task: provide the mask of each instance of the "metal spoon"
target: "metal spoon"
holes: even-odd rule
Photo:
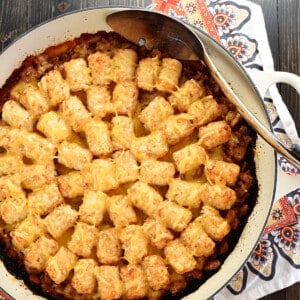
[[[171,57],[181,60],[201,60],[205,62],[213,77],[229,100],[234,104],[241,115],[254,130],[269,144],[279,153],[284,156],[296,167],[300,170],[300,145],[294,144],[289,148],[284,145],[280,140],[263,125],[236,95],[217,69],[208,55],[203,44],[197,35],[182,22],[174,19],[161,13],[134,9],[115,12],[107,16],[106,20],[109,26],[116,32],[130,41],[140,46],[144,46],[148,49],[156,48],[167,54]]]

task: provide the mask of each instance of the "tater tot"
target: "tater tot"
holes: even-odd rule
[[[169,58],[163,58],[162,62],[158,77],[156,87],[159,91],[167,92],[171,92],[177,89],[180,76],[181,76],[182,66],[181,62],[175,59]]]
[[[91,118],[90,114],[84,105],[78,97],[74,95],[75,96],[71,96],[60,104],[60,109],[63,117],[69,126],[71,126],[74,131],[78,132],[82,131],[85,125],[90,119]]]
[[[146,235],[144,233],[142,227],[138,225],[132,224],[133,225],[129,225],[121,230],[120,239],[122,243],[122,247],[124,250],[124,259],[130,264],[137,264],[141,262],[144,257],[148,254],[148,239]]]
[[[228,234],[230,230],[230,226],[226,219],[223,218],[220,214],[218,210],[210,206],[206,205],[204,205],[201,210],[200,215],[195,221],[200,222],[203,228],[210,238],[211,238],[215,241],[220,241]]]
[[[187,226],[187,227],[181,234],[180,239],[190,251],[194,256],[198,256],[199,257],[203,256],[207,257],[213,254],[214,253],[215,245],[214,241],[211,239],[205,231],[200,222],[195,222],[195,221],[191,223]]]
[[[147,184],[143,182],[139,181],[137,181],[127,190],[128,198],[134,206],[135,206],[141,210],[146,214],[150,216],[156,215],[160,204],[163,200],[162,196],[153,188]],[[147,199],[146,201],[144,200]]]
[[[84,259],[79,259],[76,263],[74,267],[74,274],[72,278],[71,284],[72,286],[78,293],[83,294],[90,294],[95,290],[96,284],[96,278],[94,273],[95,267],[96,269],[97,264],[94,259],[88,259],[82,258]]]
[[[45,164],[32,164],[28,165],[24,164],[22,167],[20,172],[21,176],[21,183],[22,187],[26,189],[35,190],[43,187],[55,181],[56,174],[55,167],[53,163],[49,163]]]
[[[47,264],[46,271],[51,279],[57,284],[59,284],[65,280],[66,280],[69,274],[75,265],[77,260],[78,260],[77,256],[74,254],[69,250],[63,246],[62,246],[55,255],[51,258],[50,259]]]
[[[116,177],[119,184],[123,184],[136,181],[139,177],[139,167],[135,158],[132,153],[128,150],[126,151],[118,151],[113,154],[113,158],[116,166]]]
[[[54,208],[63,203],[63,198],[59,190],[56,182],[52,182],[52,183],[45,185],[42,187],[28,194],[27,198],[28,200],[28,211],[34,214],[43,215],[50,213]]]
[[[50,100],[51,107],[55,107],[60,103],[70,97],[70,89],[68,83],[63,78],[59,70],[54,69],[54,70],[49,71],[47,74],[42,77],[39,86],[48,96]]]
[[[76,143],[66,142],[68,141],[63,141],[62,143],[58,145],[58,161],[59,163],[64,165],[69,168],[77,170],[81,170],[85,168],[91,161],[93,156],[91,152],[87,149],[82,147]]]
[[[58,176],[57,179],[59,189],[63,197],[70,198],[74,198],[78,196],[82,196],[84,193],[84,188],[86,187],[86,183],[85,178],[81,172],[79,171],[72,171],[68,173]]]
[[[25,254],[24,262],[27,269],[28,270],[29,270],[33,269],[38,271],[42,271],[46,268],[48,260],[49,260],[51,256],[55,255],[59,248],[59,246],[58,242],[53,239],[49,237],[43,236],[41,236],[38,240],[31,245],[29,249]]]
[[[139,61],[136,71],[136,76],[138,87],[145,90],[150,91],[152,91],[155,87],[157,79],[159,72],[159,60],[157,56],[153,57],[148,57],[143,59]]]
[[[220,185],[212,185],[208,183],[206,183],[202,185],[203,195],[202,200],[204,204],[210,205],[218,209],[223,210],[230,209],[237,199],[236,192],[230,188],[226,186]]]
[[[218,146],[223,144],[227,142],[231,139],[232,135],[230,126],[228,125],[226,121],[215,121],[217,122],[212,122],[205,126],[199,128],[199,139],[198,143],[203,147],[206,149],[210,149]]]
[[[117,264],[120,262],[122,251],[121,240],[120,242],[119,236],[120,234],[118,229],[114,228],[108,228],[110,229],[105,229],[100,231],[98,236],[97,245],[97,252],[96,252],[98,260],[101,264],[111,264],[109,265]]]
[[[14,192],[14,197],[10,197],[4,200],[3,198],[1,202],[0,203],[0,215],[3,221],[8,224],[12,224],[16,222],[19,222],[26,218],[27,214],[28,214],[28,210],[25,191],[24,192],[16,194]],[[1,188],[1,183],[0,186]]]
[[[193,122],[195,126],[202,126],[208,123],[213,121],[217,118],[221,116],[222,112],[220,107],[219,105],[213,97],[213,96],[209,95],[195,102],[190,105],[187,111],[187,113],[194,117]]]
[[[114,161],[110,159],[94,159],[90,165],[85,169],[83,175],[85,180],[86,186],[92,190],[99,191],[108,191],[117,188],[119,184],[116,177],[116,165]]]
[[[174,269],[178,274],[183,274],[193,270],[196,266],[196,261],[193,256],[192,254],[186,246],[178,239],[177,239],[168,243],[168,244],[164,249],[164,253],[167,261]]]
[[[66,75],[66,80],[69,84],[70,90],[74,92],[87,89],[91,82],[90,70],[87,65],[85,59],[81,58],[77,58],[75,59],[71,59],[71,60],[64,63],[64,68]]]
[[[110,198],[108,210],[110,218],[113,222],[116,227],[125,227],[131,224],[133,224],[137,223],[137,217],[131,202],[129,201],[127,196],[125,195],[114,195],[110,197]]]
[[[93,225],[90,225],[83,222],[78,222],[75,227],[75,229],[71,237],[71,239],[68,243],[68,249],[70,250],[77,255],[83,257],[88,257],[91,255],[92,249],[96,244],[97,239],[99,230]]]
[[[58,238],[70,228],[74,225],[77,219],[78,214],[76,210],[72,209],[70,205],[61,205],[56,208],[49,214],[48,214],[44,220],[44,223],[49,233],[56,239]]]
[[[131,143],[135,136],[134,134],[133,119],[126,116],[115,116],[112,120],[111,134],[112,144],[114,149],[116,150],[129,149],[131,145]]]
[[[93,119],[86,123],[84,127],[84,131],[89,148],[92,153],[97,156],[106,155],[110,154],[111,153],[113,149],[112,144],[110,133],[108,126],[104,121],[100,120],[95,120]]]
[[[163,201],[159,206],[159,210],[158,214],[161,220],[165,226],[175,231],[181,232],[185,229],[191,220],[192,218],[192,212],[189,210],[171,201]]]
[[[34,123],[34,119],[32,115],[24,108],[17,102],[13,100],[9,100],[4,103],[2,110],[2,119],[6,122],[11,126],[19,129],[23,129],[28,131],[32,131],[33,129]]]
[[[170,95],[168,99],[173,107],[175,107],[181,112],[187,112],[188,109],[191,104],[202,97],[205,92],[205,89],[197,82],[193,79],[188,79],[190,80],[185,81],[174,93]]]
[[[114,77],[114,81],[117,82],[134,81],[135,75],[135,70],[137,65],[137,61],[138,57],[136,52],[132,49],[116,49],[113,56],[112,61],[112,65]]]
[[[208,160],[205,165],[204,171],[208,181],[213,184],[225,184],[229,186],[234,186],[237,180],[239,175],[240,169],[239,165],[236,164],[223,161],[209,160]]]
[[[153,185],[158,185],[163,186],[168,184],[170,180],[174,177],[175,172],[175,168],[173,164],[174,163],[162,161],[148,160],[146,160],[141,163],[140,168],[140,175],[139,179],[144,182]]]
[[[91,85],[86,91],[87,103],[88,110],[91,112],[92,116],[93,116],[100,119],[113,112],[114,111],[113,106],[111,102],[111,94],[108,86]]]
[[[204,148],[197,144],[190,144],[179,150],[175,151],[172,155],[177,169],[181,174],[197,169],[200,165],[202,165],[206,162],[207,156],[206,152]]]
[[[121,82],[116,84],[113,90],[112,95],[112,103],[113,109],[116,114],[125,115],[132,117],[134,114],[136,110],[138,102],[138,90],[137,86],[135,82],[127,81],[123,82]]]
[[[60,114],[54,111],[51,111],[44,114],[40,117],[36,126],[36,128],[48,138],[49,138],[52,143],[56,145],[70,137],[72,132],[70,127],[66,122],[60,115]]]
[[[162,131],[156,131],[146,136],[135,138],[131,141],[131,144],[130,149],[136,158],[140,162],[145,160],[154,159],[154,160],[164,156],[168,152],[169,148],[167,142],[167,141]]]
[[[106,300],[112,300],[121,298],[124,292],[124,288],[123,283],[120,277],[119,268],[116,266],[109,266],[103,265],[95,268],[95,275],[97,280],[98,286],[98,291],[101,299]]]
[[[164,97],[160,96],[156,96],[142,111],[138,116],[139,120],[143,123],[146,128],[152,132],[157,129],[161,127],[164,121],[170,116],[174,114],[174,110],[170,104]]]
[[[32,132],[33,133],[22,132],[22,135],[18,136],[17,134],[15,137],[15,142],[20,148],[22,154],[28,158],[30,158],[34,163],[41,164],[49,163],[53,161],[57,149],[54,144],[45,138],[37,134]]]
[[[141,266],[139,265],[129,264],[129,265],[121,267],[120,271],[120,275],[122,280],[124,283],[126,295],[127,299],[138,299],[142,298],[146,296],[148,292],[148,288],[147,279],[145,274]]]
[[[44,234],[45,228],[43,225],[42,221],[43,220],[38,217],[32,216],[27,216],[24,220],[15,227],[15,229],[10,232],[10,235],[12,239],[12,243],[15,248],[20,251],[24,251],[27,248],[36,240],[42,235]]]
[[[149,255],[151,256],[147,256],[143,259],[142,266],[145,271],[148,281],[150,288],[151,288],[156,291],[158,290],[162,290],[167,288],[170,282],[170,276],[167,268],[166,263],[163,258],[159,255]]]
[[[152,245],[159,249],[163,249],[168,243],[169,241],[173,240],[173,234],[167,229],[159,218],[155,218],[149,217],[144,221],[143,228],[145,234],[146,234],[150,241]]]
[[[105,213],[107,209],[108,196],[104,193],[100,191],[97,191],[85,190],[81,205],[79,209],[79,215],[80,221],[85,222],[89,224],[97,226],[101,223]]]
[[[200,183],[196,182],[190,182],[183,180],[179,178],[172,178],[169,183],[169,188],[167,192],[166,197],[168,200],[173,201],[182,206],[190,208],[196,208],[200,206],[202,201],[201,200],[203,196],[202,186]]]
[[[162,129],[163,133],[165,136],[169,145],[173,145],[179,143],[183,138],[188,136],[193,132],[194,128],[192,121],[193,118],[189,115],[184,113],[180,114],[174,115],[169,116],[165,122],[164,123]]]
[[[108,85],[110,82],[112,78],[112,61],[110,56],[105,53],[98,51],[97,52],[90,54],[87,59],[88,61],[88,65],[91,71],[92,83],[95,85]]]
[[[50,109],[50,104],[45,94],[41,92],[38,88],[32,85],[27,85],[20,95],[19,100],[19,101],[26,109],[34,119],[38,118],[43,114],[49,111]]]

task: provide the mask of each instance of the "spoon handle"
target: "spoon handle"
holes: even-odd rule
[[[296,168],[300,169],[300,145],[293,144],[293,147],[287,147],[270,131],[265,127],[245,105],[238,97],[233,91],[226,81],[217,69],[208,55],[204,48],[204,60],[211,72],[211,74],[219,85],[222,90],[227,98],[234,104],[241,115],[254,130],[271,146],[279,153],[288,159]]]

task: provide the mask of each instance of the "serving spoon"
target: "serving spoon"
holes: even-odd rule
[[[202,42],[196,34],[184,23],[178,20],[158,12],[152,12],[144,10],[132,10],[117,11],[107,16],[106,21],[113,30],[135,44],[140,46],[144,46],[148,49],[156,48],[169,55],[170,57],[181,60],[202,60],[208,67],[212,76],[218,84],[225,95],[236,107],[238,112],[255,131],[271,146],[279,153],[285,157],[296,167],[300,169],[300,144],[292,144],[289,148],[285,145],[256,118],[254,114],[250,111],[234,92],[218,70],[208,55]]]

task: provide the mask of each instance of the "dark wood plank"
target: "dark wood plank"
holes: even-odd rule
[[[287,0],[283,1],[277,0],[251,0],[261,6],[264,15],[269,42],[274,60],[274,66],[276,70],[285,71],[300,74],[300,67],[299,56],[300,48],[299,43],[300,39],[299,24],[299,0]],[[300,97],[292,88],[283,84],[278,85],[279,90],[295,121],[298,132],[300,132],[300,107]],[[276,292],[260,299],[262,300],[289,300],[300,299],[300,283],[296,283],[290,287]]]
[[[28,30],[29,26],[27,15],[28,15],[28,7],[25,5],[23,0],[14,0],[12,6],[10,1],[0,1],[0,43],[1,41],[0,48],[1,51],[12,41],[18,36],[27,30]]]
[[[262,8],[265,20],[267,32],[274,62],[275,71],[284,71],[300,75],[300,65],[299,61],[300,45],[300,21],[299,17],[300,13],[300,0],[287,0],[283,1],[277,0],[250,0],[253,2],[259,4]],[[284,84],[278,84],[279,91],[291,114],[295,122],[298,133],[300,133],[300,97],[297,93],[291,86]]]
[[[291,72],[300,75],[300,65],[299,61],[300,47],[300,0],[286,0],[284,1],[278,1],[278,21],[280,25],[279,28],[279,34],[281,41],[279,46],[280,69],[283,71]],[[295,120],[298,119],[297,125],[298,133],[300,132],[300,96],[296,92],[296,91],[289,86],[282,83],[279,87],[280,91],[284,96],[284,100],[287,105],[290,109],[291,114]]]

